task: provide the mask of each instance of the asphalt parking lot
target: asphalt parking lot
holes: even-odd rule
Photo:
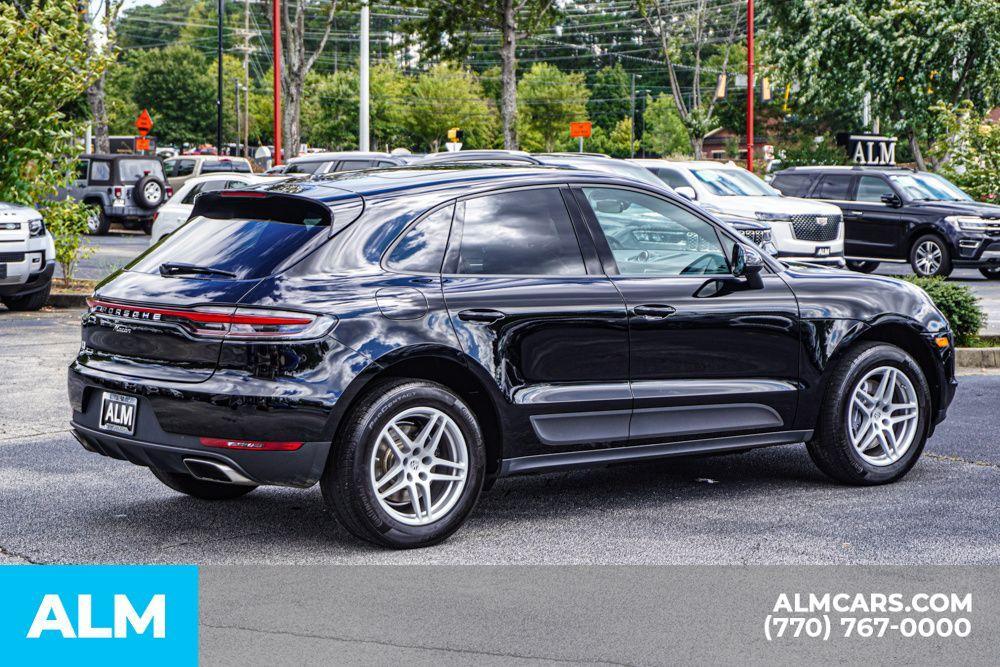
[[[1000,420],[995,416],[1000,375],[964,375],[951,415],[930,442],[925,456],[907,478],[895,485],[866,489],[837,486],[815,471],[802,446],[771,448],[738,455],[689,459],[500,480],[467,523],[449,542],[426,550],[389,552],[356,542],[338,526],[324,506],[319,490],[259,489],[240,501],[213,504],[194,500],[167,490],[144,469],[86,452],[69,436],[65,369],[79,345],[78,311],[54,311],[31,314],[0,312],[0,371],[5,397],[0,406],[0,562],[181,562],[202,564],[375,563],[400,564],[658,564],[911,563],[1000,563]]]

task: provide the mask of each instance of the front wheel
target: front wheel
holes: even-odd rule
[[[444,386],[426,381],[401,379],[382,384],[367,393],[350,415],[321,480],[321,487],[325,501],[345,528],[357,537],[384,546],[399,548],[423,547],[441,542],[457,530],[475,506],[483,487],[485,464],[484,440],[475,415],[461,399]]]
[[[992,280],[1000,280],[1000,266],[996,265],[990,266],[984,266],[979,268],[980,273],[987,279]]]
[[[824,473],[841,482],[856,485],[873,485],[893,482],[903,477],[917,461],[925,445],[930,417],[930,391],[923,372],[910,355],[894,345],[872,342],[862,344],[850,351],[832,368],[814,436],[807,446],[812,460]]]
[[[933,235],[926,235],[919,238],[912,246],[910,256],[910,263],[913,270],[919,277],[947,277],[952,271],[950,252],[940,237]]]
[[[875,271],[879,267],[880,263],[876,261],[847,260],[846,263],[848,268],[853,271],[869,274]]]
[[[111,222],[102,209],[92,205],[91,211],[88,215],[87,228],[88,235],[106,235],[110,228]]]

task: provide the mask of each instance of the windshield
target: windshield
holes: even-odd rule
[[[151,159],[145,160],[127,159],[118,161],[119,178],[122,183],[134,183],[147,174],[151,174],[158,178],[163,179],[163,173],[161,163],[157,160]]]
[[[889,178],[911,198],[917,200],[940,201],[972,201],[972,197],[946,179],[935,174],[925,173],[916,173],[912,174],[900,174],[890,175]]]
[[[703,183],[712,194],[720,196],[781,196],[780,192],[771,187],[749,172],[738,168],[699,168],[690,170],[699,181]]]

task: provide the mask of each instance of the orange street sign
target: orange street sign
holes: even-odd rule
[[[570,138],[589,138],[591,135],[591,122],[588,121],[570,122]]]
[[[143,109],[135,122],[135,126],[141,136],[145,136],[153,127],[153,122],[147,110]]]
[[[146,151],[150,150],[150,140],[145,137],[138,137],[135,141],[135,151]]]

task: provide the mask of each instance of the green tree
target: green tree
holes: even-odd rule
[[[932,109],[938,116],[938,121],[943,130],[941,137],[931,146],[930,155],[940,172],[978,199],[989,203],[1000,204],[1000,124],[990,121],[985,114],[976,112],[972,103],[966,99],[956,108],[941,102]]]
[[[587,102],[590,96],[583,73],[565,73],[549,63],[536,63],[522,78],[518,85],[519,109],[519,130],[522,134],[524,147],[528,150],[554,151],[560,139],[568,136],[570,122],[587,120]]]
[[[649,102],[643,116],[645,130],[642,139],[642,144],[646,151],[663,156],[667,156],[687,153],[690,149],[690,145],[687,131],[677,112],[674,101],[668,93],[662,93]]]
[[[495,113],[486,100],[482,86],[472,72],[447,64],[439,64],[414,79],[409,86],[409,104],[405,109],[405,128],[416,143],[415,147],[436,152],[447,136],[447,131],[452,127],[461,127],[464,132],[464,144],[470,148],[492,146],[496,131]]]
[[[922,149],[938,132],[931,106],[940,100],[955,108],[962,99],[970,99],[977,110],[986,110],[997,103],[1000,92],[1000,26],[996,0],[843,0],[835,4],[800,0],[770,0],[764,7],[768,30],[763,36],[768,59],[786,79],[799,82],[802,103],[823,108],[838,107],[854,109],[859,119],[865,94],[870,95],[872,116],[880,120],[882,132],[892,131],[905,137],[919,169],[926,168]]]
[[[88,28],[77,13],[75,3],[22,0],[17,3],[0,3],[0,157],[0,200],[36,205],[54,192],[66,179],[79,150],[76,139],[82,134],[82,119],[71,117],[67,109],[78,104],[88,87],[99,75],[107,63],[105,58],[91,55],[88,45]]]
[[[590,87],[591,95],[587,106],[589,117],[595,125],[609,131],[613,130],[623,117],[629,116],[631,109],[631,97],[630,76],[619,63],[611,67],[605,67],[597,71]]]
[[[594,126],[590,138],[584,140],[584,151],[603,153],[618,158],[627,158],[631,156],[630,143],[632,139],[631,130],[631,118],[624,117],[614,124],[611,130],[607,131],[599,125]],[[571,140],[572,144],[577,140]],[[636,147],[639,142],[635,141]],[[572,150],[577,147],[573,146]]]
[[[357,70],[341,70],[328,76],[315,75],[307,79],[303,117],[303,136],[312,144],[325,146],[337,150],[358,148],[359,83]],[[391,64],[377,64],[370,69],[370,129],[376,148],[389,149],[410,144],[404,125],[405,104],[409,85],[404,75]]]
[[[169,46],[163,49],[149,49],[136,56],[134,61],[136,69],[132,99],[138,109],[148,109],[153,119],[153,133],[161,145],[174,144],[196,144],[213,141],[215,134],[215,79],[209,75],[209,64],[207,59],[189,46]]]

